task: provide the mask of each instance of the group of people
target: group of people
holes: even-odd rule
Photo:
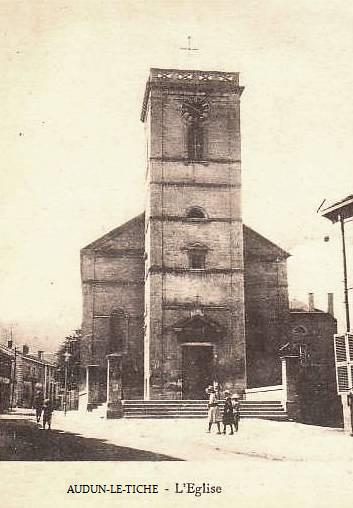
[[[43,418],[43,429],[45,429],[47,425],[49,430],[51,428],[51,424],[53,409],[54,409],[50,399],[44,399],[43,393],[37,393],[34,401],[34,405],[36,412],[36,418],[37,424],[39,424],[42,416]]]
[[[224,391],[224,396],[225,400],[223,408],[223,415],[221,411],[221,397],[218,383],[213,386],[211,385],[205,390],[209,397],[208,406],[208,433],[210,433],[213,424],[216,424],[217,428],[217,434],[221,434],[221,423],[223,423],[223,434],[226,434],[227,425],[230,429],[229,435],[232,435],[239,430],[240,408],[239,395],[235,394],[231,395],[229,391]]]

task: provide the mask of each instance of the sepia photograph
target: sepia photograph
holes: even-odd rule
[[[122,506],[228,506],[233,502],[240,508],[304,508],[349,507],[353,492],[353,212],[353,6],[350,1],[197,0],[0,0],[1,193],[0,236],[0,473],[4,506]]]

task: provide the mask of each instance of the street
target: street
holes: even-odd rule
[[[56,429],[50,430],[37,426],[34,417],[28,414],[25,418],[14,415],[0,420],[0,461],[142,461],[181,460],[157,453],[106,443],[104,439],[98,439],[83,437],[77,434]]]
[[[206,419],[125,419],[108,420],[91,413],[71,411],[65,416],[62,411],[55,411],[53,415],[52,427],[50,431],[37,427],[33,410],[16,410],[12,414],[0,415],[0,460],[60,461],[101,460],[127,461],[196,460],[228,460],[254,463],[254,461],[269,462],[273,461],[300,463],[322,462],[326,464],[339,462],[353,465],[353,438],[346,434],[340,429],[306,425],[293,422],[281,422],[256,419],[244,419],[240,421],[239,432],[234,435],[217,435],[215,427],[208,435]]]
[[[54,411],[51,431],[37,428],[33,412],[17,410],[11,414],[0,416],[0,474],[9,480],[2,483],[4,495],[12,499],[17,507],[31,499],[32,504],[40,507],[46,505],[46,497],[52,496],[63,505],[74,500],[76,506],[84,508],[96,504],[96,495],[68,494],[69,485],[128,483],[158,484],[159,492],[158,497],[163,503],[189,507],[197,498],[190,495],[175,493],[175,485],[185,491],[184,482],[193,482],[199,486],[204,482],[222,487],[222,493],[217,499],[211,495],[201,498],[204,506],[227,505],[233,501],[242,508],[260,506],[264,508],[280,507],[285,503],[287,508],[325,508],[350,506],[353,493],[353,439],[338,429],[311,426],[290,422],[280,422],[255,419],[241,419],[239,433],[232,435],[217,435],[215,429],[208,435],[206,419],[157,420],[129,419],[107,420],[90,413]],[[102,506],[115,506],[118,501],[125,506],[152,506],[156,501],[155,495],[99,496]],[[13,486],[19,484],[21,490],[14,492]],[[23,474],[22,462],[27,473]]]

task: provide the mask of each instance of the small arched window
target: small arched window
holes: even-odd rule
[[[205,122],[207,119],[210,107],[205,97],[199,96],[195,96],[186,98],[181,107],[181,114],[186,124],[186,152],[188,160],[193,161],[200,161],[205,160],[206,156],[205,143]]]
[[[186,214],[186,217],[189,219],[202,219],[206,218],[206,214],[204,210],[200,207],[196,206],[189,208]]]
[[[204,158],[204,131],[203,124],[197,121],[194,121],[188,125],[187,134],[187,143],[188,159],[196,161],[203,160]]]
[[[206,268],[206,256],[208,249],[205,245],[196,243],[191,245],[187,248],[189,263],[189,269],[202,270]]]
[[[206,252],[201,250],[193,250],[189,252],[189,258],[190,268],[193,269],[205,269],[205,262]]]
[[[292,329],[292,333],[295,335],[307,335],[308,333],[308,332],[307,328],[303,325],[297,325]]]

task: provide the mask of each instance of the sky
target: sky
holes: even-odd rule
[[[0,0],[0,98],[2,106],[0,125],[0,324],[2,336],[12,327],[16,341],[50,350],[81,323],[80,249],[143,210],[144,206],[144,133],[139,114],[149,67],[238,71],[244,89],[241,105],[243,193],[242,200],[244,222],[291,253],[288,274],[290,297],[306,301],[308,292],[314,292],[317,306],[326,310],[326,292],[335,292],[335,307],[340,329],[344,328],[342,272],[339,227],[322,218],[316,211],[325,198],[325,205],[353,193],[353,102],[350,95],[353,85],[353,4],[347,0],[285,2],[278,0],[239,0],[210,2],[206,0],[150,1],[36,1]],[[347,223],[348,260],[352,266],[353,224]],[[179,48],[186,45],[189,34],[198,50],[188,53]]]

